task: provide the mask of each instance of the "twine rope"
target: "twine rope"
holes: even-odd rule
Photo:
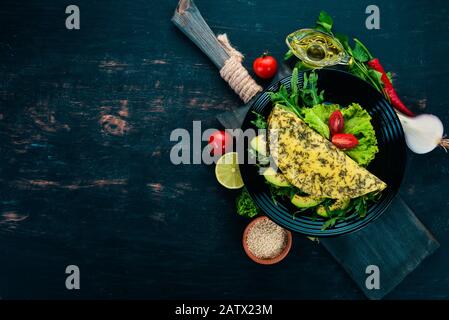
[[[226,34],[217,35],[217,39],[227,53],[230,57],[225,62],[224,66],[220,70],[220,75],[240,97],[245,103],[249,102],[255,95],[263,90],[249,74],[247,70],[243,67],[242,63],[244,56],[230,44],[229,40]]]

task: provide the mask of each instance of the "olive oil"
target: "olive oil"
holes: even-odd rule
[[[338,40],[327,34],[313,29],[302,29],[297,31],[296,31],[287,36],[286,42],[292,53],[307,65],[313,67],[318,68],[340,64],[347,65],[351,63],[351,59]]]

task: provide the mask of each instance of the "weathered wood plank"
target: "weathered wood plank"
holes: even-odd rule
[[[247,221],[236,216],[234,205],[235,194],[222,189],[215,180],[212,166],[174,166],[169,162],[170,132],[175,128],[191,128],[192,120],[203,120],[203,127],[218,127],[215,116],[240,105],[239,99],[218,75],[216,68],[170,21],[178,0],[95,1],[77,0],[81,13],[81,31],[67,31],[64,26],[66,1],[20,1],[4,0],[0,8],[0,251],[3,258],[0,264],[0,297],[5,298],[90,297],[141,298],[273,298],[364,298],[360,291],[326,251],[305,239],[295,236],[292,254],[281,264],[270,269],[257,266],[247,259],[241,247],[240,238]],[[443,63],[448,47],[449,30],[439,27],[446,24],[447,1],[395,2],[380,0],[375,3],[381,7],[381,31],[364,30],[365,4],[355,0],[342,2],[305,0],[298,4],[285,0],[229,0],[215,1],[195,0],[207,22],[216,33],[227,32],[234,46],[246,54],[245,64],[250,70],[252,60],[267,49],[280,60],[285,50],[283,37],[292,30],[312,24],[320,9],[327,9],[334,17],[338,30],[362,38],[396,75],[396,86],[405,101],[441,116],[449,124],[446,83],[449,67]],[[445,214],[449,210],[447,181],[449,176],[446,156],[440,150],[426,156],[411,156],[401,195],[443,246],[388,297],[395,298],[448,298],[448,255],[443,249],[449,241],[449,224]],[[78,294],[64,289],[64,267],[69,264],[78,264],[81,268],[83,289]],[[128,130],[122,134],[110,134],[100,121],[107,114],[126,122]]]

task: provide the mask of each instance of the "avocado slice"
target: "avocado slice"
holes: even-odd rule
[[[253,149],[259,153],[264,156],[267,156],[268,152],[267,151],[267,144],[265,135],[258,135],[251,140],[250,145]]]
[[[280,172],[276,172],[273,168],[269,167],[263,173],[264,176],[267,181],[272,184],[279,187],[286,187],[290,186],[290,184]]]
[[[348,207],[350,203],[350,199],[348,198],[344,198],[340,199],[337,199],[333,204],[329,206],[329,210],[331,211],[342,210],[346,209]],[[327,218],[328,216],[327,212],[325,207],[321,205],[317,209],[317,214],[323,217]]]
[[[280,172],[276,172],[273,168],[269,167],[263,172],[263,175],[268,182],[278,187],[288,187],[291,185],[290,184]]]
[[[324,201],[324,198],[320,198],[309,196],[303,196],[296,194],[291,198],[291,203],[294,205],[299,208],[308,208],[313,207],[319,204]]]

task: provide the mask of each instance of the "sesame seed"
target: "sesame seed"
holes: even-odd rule
[[[249,231],[246,240],[248,248],[254,255],[260,259],[269,259],[277,257],[284,249],[287,243],[287,234],[286,230],[279,226],[269,219],[261,219],[254,224]]]

